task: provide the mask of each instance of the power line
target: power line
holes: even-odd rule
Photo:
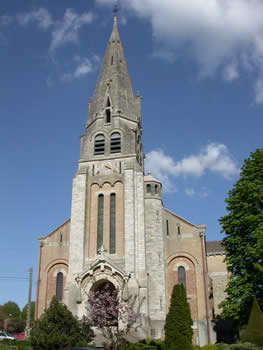
[[[7,276],[0,276],[0,279],[14,279],[27,280],[30,278],[27,277],[21,277]]]
[[[0,280],[18,280],[23,281],[27,281],[30,279],[27,277],[23,277],[7,276],[0,276]],[[36,280],[33,280],[34,283],[36,283]]]

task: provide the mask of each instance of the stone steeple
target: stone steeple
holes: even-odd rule
[[[86,128],[96,119],[105,117],[105,107],[111,107],[112,116],[116,115],[136,122],[140,122],[140,96],[134,97],[133,91],[123,51],[122,43],[121,43],[117,25],[117,17],[115,14],[114,19],[113,29],[108,44],[94,94],[89,103],[88,118],[86,124]]]

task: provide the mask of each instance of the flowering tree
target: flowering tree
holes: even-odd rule
[[[135,301],[136,303],[136,297],[131,297],[126,301],[122,301],[117,290],[112,290],[106,285],[105,287],[94,292],[89,292],[88,302],[88,306],[87,306],[91,323],[100,330],[103,336],[108,340],[108,344],[104,346],[112,350],[116,350],[125,344],[127,335],[132,331],[136,331],[139,326],[138,322],[141,317],[141,313],[134,311]]]

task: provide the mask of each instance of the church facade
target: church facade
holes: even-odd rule
[[[134,95],[117,27],[117,17],[114,15],[114,24],[94,93],[88,107],[88,116],[85,126],[85,131],[80,140],[80,158],[77,171],[73,178],[71,212],[71,218],[46,236],[39,237],[39,254],[35,317],[38,318],[48,306],[54,294],[68,306],[75,316],[82,317],[86,312],[88,294],[106,283],[118,290],[124,300],[130,295],[136,296],[144,317],[143,326],[138,337],[162,338],[164,334],[163,328],[173,286],[179,282],[185,285],[194,324],[194,343],[203,345],[214,341],[211,320],[214,314],[219,314],[218,304],[223,299],[227,276],[224,260],[224,251],[219,241],[205,242],[205,225],[195,225],[164,207],[162,201],[162,184],[150,174],[144,175],[144,156],[142,144],[141,111],[141,97]]]

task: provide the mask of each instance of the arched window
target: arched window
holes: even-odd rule
[[[105,138],[103,134],[98,134],[97,136],[96,134],[94,145],[94,153],[95,155],[104,154],[105,148]]]
[[[104,198],[103,194],[100,194],[98,197],[98,215],[97,232],[97,251],[100,249],[103,244],[103,220],[104,202]]]
[[[186,290],[186,277],[185,268],[182,266],[181,265],[178,269],[178,282],[179,284],[183,284]]]
[[[56,283],[56,296],[59,301],[62,301],[63,291],[63,274],[64,273],[60,272],[57,274]]]
[[[148,183],[146,187],[147,193],[151,193],[151,185],[149,184]]]
[[[158,185],[155,185],[155,194],[158,194]]]
[[[116,194],[114,193],[113,192],[110,196],[110,254],[115,254],[116,252],[116,212]]]
[[[114,134],[113,132],[111,136],[110,151],[112,153],[117,153],[121,152],[121,137],[120,133],[116,132],[114,132]]]

